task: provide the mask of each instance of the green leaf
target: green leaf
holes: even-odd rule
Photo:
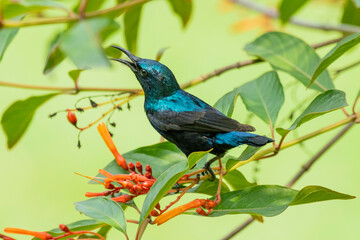
[[[122,56],[122,52],[117,49],[114,48],[110,46],[109,46],[105,48],[104,51],[106,55],[107,56],[111,58],[120,58]],[[113,45],[117,45],[115,44],[110,44]]]
[[[144,167],[148,164],[152,167],[152,172],[154,177],[156,178],[160,176],[164,172],[172,166],[180,162],[186,162],[187,160],[186,156],[173,144],[169,142],[160,143],[139,148],[123,154],[122,155],[128,163],[131,162],[135,164],[138,160]],[[128,173],[118,166],[115,160],[112,160],[104,169],[109,172],[113,174],[123,174]],[[97,177],[103,177],[103,175],[98,174]]]
[[[140,228],[146,218],[154,208],[156,205],[174,185],[185,172],[190,169],[203,157],[212,150],[207,151],[191,153],[188,158],[188,162],[180,162],[174,165],[169,168],[159,176],[154,184],[151,188],[146,197],[144,201],[143,206],[141,213],[139,227]]]
[[[294,14],[309,1],[307,0],[282,0],[281,5],[280,3],[279,9],[280,19],[283,24],[287,23]]]
[[[92,19],[84,20],[80,21],[63,34],[62,39],[60,44],[60,48],[76,65],[80,69],[85,69],[93,67],[104,66],[109,66],[109,62],[103,50],[100,45],[101,41],[102,40],[109,35],[109,33],[113,32],[119,27],[113,20],[106,18],[94,18]]]
[[[74,69],[76,70],[72,70],[68,72],[68,74],[75,84],[77,82],[81,72],[87,69]]]
[[[65,225],[72,231],[87,231],[99,228],[105,225],[106,226],[107,226],[104,222],[98,221],[94,219],[85,219],[87,220],[82,220],[71,223]],[[63,233],[63,231],[58,228],[55,228],[47,232],[53,235],[59,235]]]
[[[126,233],[126,222],[123,210],[119,204],[112,200],[108,198],[101,197],[92,198],[87,200],[75,203],[76,209],[86,215],[96,220],[104,222],[115,228],[120,231]]]
[[[329,52],[323,58],[317,67],[313,75],[310,84],[309,82],[309,86],[313,83],[320,74],[331,64],[351,48],[360,43],[360,33],[356,33],[356,34],[351,35],[341,41]]]
[[[310,203],[324,201],[338,199],[352,199],[356,197],[349,195],[341,193],[319,186],[308,186],[300,190],[296,196],[290,204],[291,205],[296,205]]]
[[[221,112],[227,116],[230,117],[232,116],[237,98],[239,95],[240,91],[240,87],[239,87],[227,93],[223,96],[214,104],[214,108],[218,109]]]
[[[60,48],[61,37],[61,33],[59,34],[57,34],[51,44],[49,53],[48,54],[43,71],[44,74],[48,74],[49,73],[65,59],[65,56],[63,52]]]
[[[245,188],[244,189],[223,194],[221,196],[222,201],[214,208],[210,216],[220,216],[228,214],[245,213],[253,214],[257,214],[268,217],[274,216],[279,214],[285,210],[289,205],[296,195],[298,191],[281,186],[273,185],[258,185]]]
[[[274,126],[279,112],[284,102],[284,94],[283,89],[277,74],[275,71],[271,71],[264,74],[258,78],[241,86],[240,89],[240,95],[248,111],[252,112],[268,124]]]
[[[344,7],[343,14],[341,21],[342,23],[347,24],[353,25],[360,26],[360,8],[357,8],[352,0],[347,0]]]
[[[90,12],[95,11],[101,8],[102,5],[104,4],[105,0],[98,0],[94,1],[88,1],[86,7],[85,12]],[[79,9],[81,2],[80,0],[79,2],[73,10],[75,12],[79,12]]]
[[[40,12],[47,9],[60,9],[68,11],[64,5],[56,1],[44,0],[27,0],[23,1],[17,1],[13,3],[6,4],[4,7],[4,18],[6,19],[25,14],[36,12]]]
[[[19,29],[20,28],[0,28],[0,62],[7,48],[16,35]],[[16,17],[12,19],[14,20],[19,20],[23,17],[21,16],[20,17]]]
[[[124,15],[124,34],[128,50],[135,53],[137,49],[137,41],[141,16],[141,12],[142,10],[143,4],[139,4],[132,7],[129,10],[128,9]]]
[[[320,116],[327,113],[343,107],[347,106],[346,98],[345,97],[345,93],[339,90],[329,90],[321,94],[316,97],[299,117],[295,120],[293,124],[287,129],[280,128],[276,129],[281,136],[288,132],[295,129],[300,126],[304,123],[312,119]]]
[[[98,234],[99,234],[105,238],[106,239],[108,233],[111,229],[112,227],[110,225],[106,225],[102,227],[101,227],[99,231],[98,230]]]
[[[351,199],[355,197],[348,195],[336,192],[326,188],[318,186],[307,186],[300,191],[276,185],[256,185],[239,190],[226,193],[221,195],[222,200],[219,205],[217,205],[209,216],[220,216],[228,214],[241,214],[239,213],[256,214],[268,217],[270,217],[277,215],[283,212],[288,206],[315,202],[328,200],[341,199]]]
[[[320,58],[312,48],[302,40],[287,34],[279,32],[270,32],[263,35],[250,44],[246,45],[245,49],[248,54],[257,56],[269,62],[275,70],[280,70],[288,73],[305,85],[308,86],[310,82],[313,73],[316,67],[320,63]],[[335,88],[328,72],[329,71],[324,71],[310,87],[311,88],[320,91],[324,91]]]
[[[224,178],[228,184],[232,187],[233,190],[240,190],[245,188],[248,187],[256,185],[255,183],[250,183],[241,172],[237,170],[232,170],[234,171],[227,172],[227,173],[224,177]]]
[[[229,170],[240,161],[245,161],[247,160],[255,154],[260,148],[260,147],[247,146],[246,148],[237,159],[235,159],[233,158],[227,161],[226,166],[227,171],[231,171]]]
[[[172,8],[175,14],[176,14],[181,18],[183,26],[184,27],[186,26],[190,18],[192,10],[192,1],[190,0],[168,0],[168,1]]]
[[[195,187],[194,187],[187,191],[187,193],[193,193],[206,194],[212,196],[214,196],[217,192],[218,187],[219,183],[219,179],[217,178],[213,181],[205,180],[201,182]],[[221,193],[225,193],[231,191],[225,182],[222,182],[221,189]]]
[[[30,124],[33,117],[37,109],[44,103],[53,97],[57,95],[57,94],[51,94],[39,96],[31,97],[25,100],[21,100],[14,103],[4,112],[1,120],[1,124],[7,136],[7,145],[10,150],[19,140],[23,135]]]
[[[100,222],[96,220],[92,219],[85,219],[87,220],[82,220],[71,223],[66,225],[69,229],[71,231],[90,231],[101,227],[101,228],[109,226],[104,223],[105,222]],[[58,228],[55,228],[48,231],[45,231],[49,233],[54,237],[64,234],[64,232]],[[39,238],[34,237],[33,240],[39,240]]]

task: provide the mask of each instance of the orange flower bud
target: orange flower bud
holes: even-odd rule
[[[106,192],[97,193],[87,192],[85,194],[86,197],[93,197],[102,196],[106,196],[110,194],[112,192],[108,191],[104,191]]]
[[[199,215],[207,216],[205,215],[207,215],[205,211],[201,208],[197,208],[196,211]]]
[[[7,233],[11,233],[27,235],[33,236],[41,239],[42,240],[49,240],[53,238],[49,233],[45,232],[39,232],[26,230],[22,229],[14,228],[6,228],[3,230]]]
[[[134,197],[135,196],[127,195],[122,195],[120,196],[119,196],[112,198],[111,199],[117,202],[120,202],[125,203],[132,200]]]
[[[131,162],[128,163],[128,168],[130,172],[135,172],[135,165]]]
[[[72,112],[70,111],[68,111],[67,118],[70,123],[76,127],[77,121],[76,115]]]
[[[145,183],[144,181],[142,185],[147,188],[150,188],[154,183],[154,181],[145,181]]]
[[[142,174],[143,169],[142,165],[138,160],[136,163],[136,167],[139,173]]]
[[[214,208],[216,205],[214,201],[212,200],[206,200],[206,201],[202,206],[207,209],[209,210]]]
[[[69,228],[64,224],[59,224],[59,229],[64,232],[70,232]]]
[[[152,169],[150,165],[146,165],[146,169],[145,167],[146,172],[150,172],[148,173],[152,174]]]
[[[150,215],[156,217],[160,215],[154,208],[150,213]]]
[[[133,188],[134,184],[128,180],[124,181],[118,181],[123,187],[129,189]]]

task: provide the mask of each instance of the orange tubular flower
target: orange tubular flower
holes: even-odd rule
[[[133,196],[129,195],[123,195],[116,197],[112,198],[110,198],[116,202],[120,202],[125,203],[132,200],[133,198]]]
[[[155,219],[154,222],[155,223],[158,225],[160,225],[175,217],[188,210],[195,208],[201,207],[207,201],[204,199],[196,199],[194,200],[181,206],[175,208],[167,212],[166,212]]]
[[[14,228],[6,228],[3,230],[7,233],[9,233],[20,234],[33,236],[43,240],[48,240],[53,239],[53,236],[46,232],[39,232],[26,230],[22,229]]]
[[[103,123],[99,124],[97,128],[103,140],[114,156],[118,165],[122,167],[124,170],[128,170],[128,167],[125,158],[121,155],[119,153],[114,143],[106,126],[105,123],[101,122]]]

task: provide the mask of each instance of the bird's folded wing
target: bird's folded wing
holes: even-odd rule
[[[163,131],[179,131],[202,132],[224,132],[239,131],[246,132],[255,131],[255,128],[249,125],[241,124],[235,120],[227,117],[216,111],[208,110],[204,111],[186,111],[180,112],[168,111],[164,111],[148,112],[147,115],[151,123],[157,128]]]

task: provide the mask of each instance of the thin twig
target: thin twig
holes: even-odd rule
[[[88,87],[82,87],[78,86],[78,88],[70,87],[55,87],[34,85],[22,84],[0,81],[0,86],[29,89],[40,90],[57,91],[65,93],[73,93],[77,91],[101,91],[122,92],[126,92],[135,93],[139,95],[143,95],[143,90],[141,89],[112,88]],[[212,78],[220,75],[230,70],[244,67],[259,63],[265,61],[261,59],[257,59],[253,60],[249,60],[237,62],[233,64],[217,69],[211,72],[189,81],[180,86],[184,89],[189,88],[204,82]],[[330,40],[316,44],[310,45],[315,49],[320,48],[340,41],[344,38],[335,38],[337,39]]]
[[[47,86],[35,85],[21,84],[2,81],[0,81],[0,86],[28,89],[38,90],[57,91],[67,93],[71,93],[77,91],[75,90],[82,91],[98,91],[123,92],[127,92],[139,94],[142,94],[143,91],[141,89],[137,89],[117,88],[111,88],[91,87],[78,87],[78,89],[77,89],[73,87],[55,87]]]
[[[42,18],[38,18],[30,20],[23,21],[5,20],[3,22],[3,26],[6,27],[20,27],[31,26],[49,24],[66,23],[70,22],[77,21],[81,18],[75,14],[74,16],[56,17]],[[122,9],[126,9],[136,5],[144,3],[149,1],[151,0],[135,0],[131,1],[128,1],[110,8],[95,11],[87,13],[84,14],[84,18],[91,18],[105,15],[122,10]]]
[[[80,18],[85,18],[86,8],[88,4],[88,0],[81,0],[79,8],[79,12]]]
[[[346,24],[333,25],[321,23],[317,23],[311,22],[301,19],[294,17],[293,17],[288,21],[291,23],[295,25],[301,26],[309,28],[320,29],[326,31],[336,31],[348,33],[356,33],[360,32],[360,27],[352,25]],[[232,2],[253,10],[259,12],[268,16],[272,18],[277,19],[279,18],[279,13],[277,10],[264,6],[253,1],[245,0],[229,0],[232,1]]]
[[[295,175],[286,185],[286,187],[291,187],[305,174],[322,155],[340,139],[355,123],[354,121],[351,121],[336,135],[317,153],[308,161],[302,167]],[[231,232],[226,236],[222,239],[225,240],[230,239],[248,226],[255,220],[254,218],[250,218],[247,220],[242,224]]]

